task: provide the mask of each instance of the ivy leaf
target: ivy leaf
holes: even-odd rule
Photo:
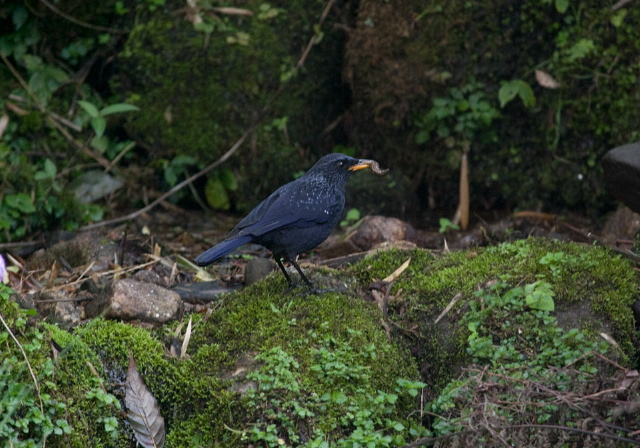
[[[535,106],[536,100],[532,89],[528,83],[522,80],[513,80],[503,84],[498,93],[500,104],[502,108],[517,96],[520,97],[525,107],[530,108]]]
[[[594,43],[592,39],[586,39],[582,38],[571,47],[567,50],[569,62],[573,62],[581,59],[588,55],[595,47]]]

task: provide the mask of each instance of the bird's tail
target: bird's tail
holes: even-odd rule
[[[196,264],[200,266],[207,266],[240,246],[249,242],[254,238],[250,235],[243,235],[226,240],[198,255],[195,259]]]

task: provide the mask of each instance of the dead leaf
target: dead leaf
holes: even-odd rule
[[[234,7],[212,7],[211,10],[215,11],[222,14],[233,15],[240,15],[249,16],[253,15],[253,11],[246,9]]]
[[[132,355],[130,355],[130,361],[126,381],[125,405],[127,409],[127,415],[137,441],[145,448],[163,448],[165,437],[165,432],[164,419],[161,415],[157,400],[147,388],[140,374],[137,370],[136,364]]]
[[[437,318],[433,324],[437,324],[450,310],[457,301],[462,297],[462,293],[460,292],[454,296],[450,302],[441,313]]]
[[[603,332],[601,332],[600,335],[602,338],[614,347],[619,350],[622,351],[622,350],[617,342],[614,338],[607,334]]]
[[[15,104],[8,101],[4,103],[6,108],[7,108],[19,116],[24,116],[30,113],[27,110],[23,109]]]
[[[192,316],[190,316],[190,317],[185,334],[185,335],[181,349],[180,358],[184,359],[187,353],[189,343],[192,332]]]
[[[0,137],[1,139],[9,123],[9,118],[8,114],[4,113],[0,119]]]
[[[535,70],[535,77],[538,84],[545,88],[552,89],[556,89],[560,87],[560,83],[547,73],[543,71],[539,70]]]
[[[403,264],[392,273],[384,279],[381,281],[388,282],[390,282],[389,283],[394,281],[406,270],[410,263],[411,259],[411,257],[409,257]]]

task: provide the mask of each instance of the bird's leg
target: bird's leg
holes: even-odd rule
[[[276,261],[276,262],[284,275],[288,283],[290,288],[294,287],[294,284],[291,279],[282,263],[281,259],[278,257],[274,257]]]
[[[305,283],[312,292],[316,292],[316,290],[313,285],[308,279],[293,258],[288,258],[288,261],[293,265],[300,275]]]
[[[314,287],[312,283],[308,279],[303,272],[294,259],[289,258],[288,260],[296,269],[309,289],[309,293],[314,294],[322,294],[328,292],[334,292],[334,290],[329,288],[325,288],[323,289]]]

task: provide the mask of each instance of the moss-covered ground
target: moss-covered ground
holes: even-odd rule
[[[70,332],[49,324],[16,322],[17,307],[3,299],[1,311],[13,332],[25,345],[35,337],[23,328],[38,329],[40,344],[32,347],[29,357],[42,383],[40,391],[64,407],[49,403],[53,421],[67,420],[70,431],[61,424],[47,440],[48,446],[107,447],[135,446],[133,434],[119,405],[124,402],[124,384],[130,353],[134,358],[149,390],[157,399],[167,427],[166,446],[400,446],[419,436],[455,430],[465,425],[422,420],[421,408],[440,414],[466,406],[457,381],[462,367],[480,363],[494,370],[505,366],[545,377],[548,365],[563,366],[592,349],[601,350],[623,365],[630,366],[634,355],[634,327],[630,307],[638,293],[637,275],[625,260],[605,248],[535,239],[447,254],[436,254],[417,249],[380,251],[338,274],[350,279],[345,293],[306,294],[303,287],[289,291],[281,275],[270,275],[266,280],[224,298],[203,315],[193,315],[193,328],[186,358],[169,355],[182,345],[186,320],[164,328],[150,329],[126,323],[96,319]],[[389,293],[389,314],[384,316],[376,304],[363,299],[370,284],[386,277],[411,256],[409,267],[396,279]],[[20,362],[19,350],[9,337],[2,338],[2,349]],[[538,293],[553,303],[555,311],[541,309],[528,297]],[[22,385],[30,383],[26,368],[9,372]],[[599,335],[604,332],[619,344],[617,349]],[[455,298],[455,302],[436,324],[435,320]],[[417,393],[424,387],[423,408]],[[26,413],[25,401],[15,412]],[[323,276],[314,275],[321,287]]]

